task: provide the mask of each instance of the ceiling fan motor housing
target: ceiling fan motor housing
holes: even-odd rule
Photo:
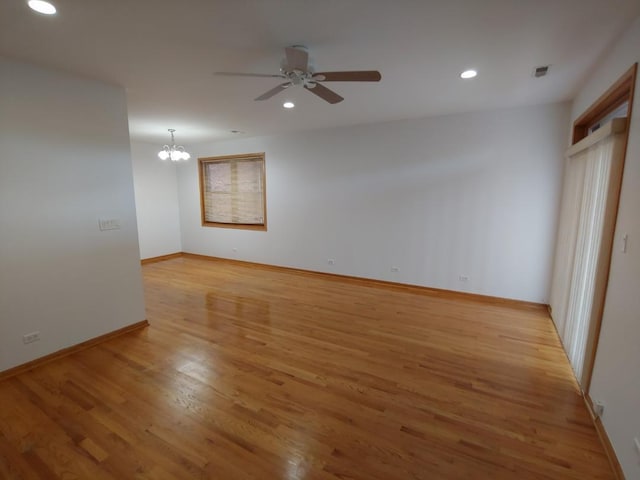
[[[217,72],[222,75],[241,76],[274,77],[287,80],[256,98],[256,102],[266,100],[281,92],[291,86],[301,86],[328,103],[333,104],[341,102],[345,99],[321,83],[322,82],[378,82],[381,78],[380,72],[375,70],[365,71],[334,71],[317,73],[309,57],[308,50],[305,46],[295,45],[285,48],[285,56],[280,63],[280,74],[275,75],[246,73],[224,72]]]

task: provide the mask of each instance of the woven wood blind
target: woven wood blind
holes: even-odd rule
[[[242,158],[234,158],[206,160],[202,162],[202,187],[203,219],[205,223],[213,223],[247,225],[265,225],[264,157],[244,157]]]

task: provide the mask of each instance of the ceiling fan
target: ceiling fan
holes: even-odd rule
[[[315,72],[309,61],[308,49],[303,46],[296,45],[285,48],[285,58],[282,62],[279,74],[262,74],[227,72],[216,72],[216,75],[281,78],[287,80],[254,99],[260,101],[266,100],[294,85],[301,85],[307,90],[331,104],[336,104],[345,99],[325,86],[320,82],[377,82],[381,80],[381,74],[377,71],[347,71],[325,72]]]

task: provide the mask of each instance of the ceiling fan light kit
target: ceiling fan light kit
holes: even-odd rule
[[[161,151],[158,153],[158,157],[162,160],[171,159],[174,163],[182,160],[187,160],[191,158],[190,154],[186,152],[183,146],[175,144],[174,135],[175,129],[167,129],[170,133],[171,137],[171,143],[163,146]]]
[[[328,103],[333,104],[341,102],[344,98],[332,90],[324,86],[319,82],[377,82],[381,80],[381,73],[375,70],[367,71],[351,71],[315,72],[309,61],[308,49],[304,46],[294,45],[285,49],[285,58],[282,62],[279,74],[261,74],[226,72],[217,72],[218,75],[280,78],[286,81],[257,97],[255,101],[264,101],[292,86],[301,86]]]

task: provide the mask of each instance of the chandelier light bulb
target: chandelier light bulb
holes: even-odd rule
[[[171,143],[163,146],[161,151],[158,153],[158,157],[162,160],[170,159],[175,162],[182,160],[187,160],[191,158],[190,154],[185,151],[183,146],[175,144],[174,135],[175,129],[167,129],[170,133],[171,137]]]

